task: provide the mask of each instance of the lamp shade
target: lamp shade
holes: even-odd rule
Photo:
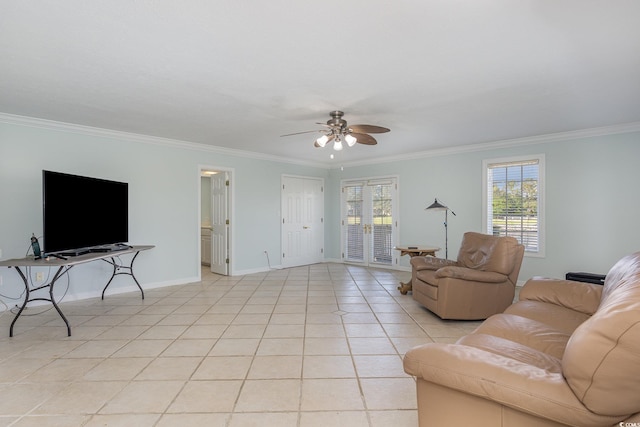
[[[357,138],[356,138],[350,134],[347,134],[345,137],[345,141],[346,141],[348,146],[350,147],[354,146],[357,141]]]
[[[424,209],[427,210],[447,210],[448,208],[447,206],[443,205],[436,199],[435,200],[431,205]]]
[[[315,141],[319,147],[325,147],[326,143],[329,141],[329,137],[327,135],[323,135]]]

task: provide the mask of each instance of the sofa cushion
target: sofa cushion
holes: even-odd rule
[[[545,302],[563,308],[568,308],[572,310],[591,315],[596,311],[601,301],[603,286],[575,281],[535,277],[527,281],[519,294],[519,301],[528,300]]]
[[[456,344],[471,346],[479,349],[506,357],[528,365],[536,367],[550,373],[561,373],[561,360],[546,353],[514,341],[504,338],[486,334],[479,333],[475,333],[464,336],[457,341]]]
[[[570,337],[570,333],[564,333],[547,324],[523,317],[505,313],[492,316],[483,322],[474,332],[503,338],[530,348],[558,359],[562,359],[566,345]]]
[[[587,408],[598,414],[610,415],[640,412],[640,339],[640,254],[634,254],[619,261],[610,271],[605,282],[601,304],[595,314],[576,329],[568,343],[562,363],[563,372],[570,387]]]
[[[504,313],[528,318],[546,324],[559,331],[568,334],[572,334],[575,329],[591,317],[591,316],[581,312],[567,309],[552,303],[530,300],[526,300],[517,302],[507,308]]]
[[[444,267],[436,271],[436,278],[442,278],[449,277],[469,281],[473,281],[491,283],[501,283],[507,281],[508,277],[503,274],[491,271],[483,271],[471,269],[463,267],[451,266]]]

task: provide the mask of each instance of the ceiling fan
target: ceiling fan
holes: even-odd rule
[[[315,123],[321,125],[326,126],[326,129],[307,131],[281,135],[281,137],[318,132],[323,134],[313,143],[315,147],[323,148],[330,142],[334,143],[333,149],[338,151],[343,149],[343,141],[350,147],[358,143],[366,145],[377,145],[376,139],[368,134],[373,133],[385,133],[390,131],[390,129],[378,126],[362,124],[352,125],[348,125],[346,120],[342,118],[344,114],[342,111],[333,111],[329,113],[331,119],[326,122],[326,125],[322,123]]]

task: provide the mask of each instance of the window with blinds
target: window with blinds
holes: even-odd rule
[[[486,233],[501,236],[512,236],[525,246],[525,251],[530,254],[543,255],[543,197],[544,157],[540,155],[529,158],[519,159],[506,159],[484,160],[483,165],[484,175],[483,195],[484,207],[483,211],[486,216],[483,221]]]

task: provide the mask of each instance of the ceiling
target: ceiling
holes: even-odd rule
[[[640,2],[636,0],[395,0],[299,0],[248,1],[244,0],[100,0],[33,0],[4,2],[0,10],[0,112],[222,147],[329,166],[556,133],[640,122]],[[314,133],[285,137],[279,135],[321,129],[331,110],[343,110],[348,124],[371,124],[390,128],[392,132],[376,135],[379,145],[346,147],[341,152],[313,147]]]

